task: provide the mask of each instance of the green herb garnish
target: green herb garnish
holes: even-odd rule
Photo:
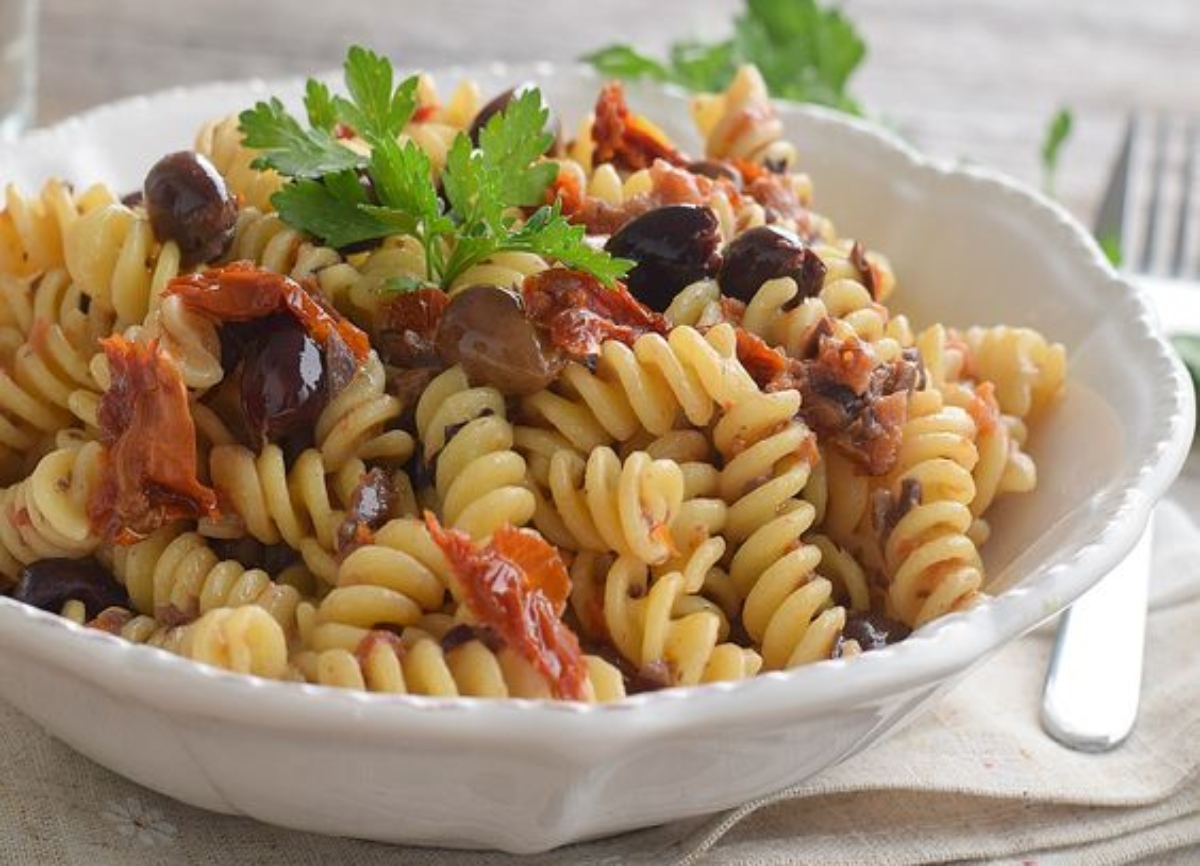
[[[391,61],[357,45],[349,50],[343,69],[349,98],[332,94],[324,84],[310,79],[304,97],[307,127],[274,98],[240,114],[240,129],[248,146],[262,151],[253,166],[276,171],[290,181],[271,198],[283,221],[334,247],[345,248],[404,233],[417,239],[425,251],[427,284],[446,288],[470,267],[500,252],[531,251],[587,272],[610,285],[633,265],[586,245],[583,226],[570,225],[557,205],[542,204],[558,168],[540,158],[553,141],[546,129],[548,114],[537,89],[526,90],[490,119],[480,133],[478,148],[461,132],[452,143],[441,179],[446,201],[436,193],[432,161],[416,143],[397,140],[417,109],[416,75],[395,84]],[[355,151],[339,140],[340,124],[368,144],[369,156]],[[530,218],[520,221],[516,211],[536,207]],[[412,280],[389,286],[399,290],[415,287]]]
[[[1061,152],[1072,131],[1073,123],[1073,115],[1069,109],[1061,108],[1052,117],[1047,127],[1041,150],[1041,160],[1043,172],[1043,187],[1047,194],[1053,196]]]
[[[732,38],[711,44],[688,41],[673,43],[666,63],[649,58],[628,45],[611,45],[582,58],[603,74],[628,79],[646,79],[675,83],[691,90],[718,91],[727,87],[738,67],[748,62],[757,65],[773,96],[826,105],[860,115],[860,105],[847,93],[848,80],[866,56],[866,46],[849,20],[837,8],[824,8],[815,0],[746,0],[745,12],[735,19]]]
[[[1113,234],[1097,235],[1097,241],[1102,251],[1111,264],[1116,268],[1120,268],[1123,261],[1123,255],[1121,242],[1120,238]]]

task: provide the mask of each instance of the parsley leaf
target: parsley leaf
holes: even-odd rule
[[[663,82],[674,80],[671,71],[657,61],[640,53],[635,49],[627,45],[612,45],[586,55],[580,59],[590,64],[604,76],[630,80],[645,79]]]
[[[1071,134],[1073,126],[1073,116],[1069,109],[1061,108],[1053,116],[1048,125],[1041,149],[1041,159],[1043,171],[1043,185],[1046,192],[1052,196],[1062,148]]]
[[[636,264],[632,261],[614,257],[601,250],[595,249],[584,242],[584,226],[573,225],[561,218],[560,203],[556,202],[553,206],[543,206],[530,217],[521,228],[508,239],[508,248],[514,250],[524,250],[554,259],[569,267],[588,272],[605,284],[610,286]]]
[[[1116,268],[1120,268],[1123,261],[1123,254],[1121,240],[1118,236],[1111,234],[1097,236],[1097,241],[1102,251],[1111,264]]]
[[[862,113],[859,105],[847,92],[848,81],[866,56],[866,46],[852,24],[837,8],[824,8],[815,0],[745,0],[745,11],[735,19],[732,38],[709,44],[693,41],[676,42],[670,48],[668,61],[664,64],[625,45],[613,45],[584,56],[583,60],[592,64],[601,73],[631,80],[642,79],[671,82],[692,90],[719,91],[727,87],[739,65],[755,63],[774,96],[823,104],[853,113]]]
[[[289,181],[271,198],[283,221],[339,249],[402,234],[415,238],[424,247],[426,266],[425,277],[397,276],[384,282],[385,288],[398,292],[425,285],[448,286],[473,265],[504,251],[529,251],[589,272],[609,285],[633,265],[587,245],[583,228],[570,225],[559,208],[541,205],[559,169],[542,157],[554,140],[547,128],[548,112],[537,89],[526,90],[487,121],[476,147],[464,132],[457,135],[449,148],[446,166],[438,179],[428,154],[403,135],[417,108],[417,76],[412,76],[396,85],[391,61],[357,45],[349,50],[343,69],[348,96],[334,95],[326,85],[310,79],[305,94],[306,127],[276,99],[262,102],[238,116],[246,145],[262,151],[254,166],[274,169]],[[368,147],[353,149],[338,139],[339,123],[351,129]],[[522,209],[538,208],[529,219],[521,220]],[[444,199],[434,184],[440,179]]]
[[[509,206],[533,206],[541,202],[546,190],[557,175],[557,167],[552,163],[536,161],[553,143],[553,135],[546,129],[550,111],[542,105],[541,94],[535,89],[527,89],[511,102],[502,115],[494,115],[480,132],[480,153],[495,185],[497,197]]]
[[[396,229],[387,222],[360,208],[357,201],[336,195],[331,186],[312,179],[302,178],[284,187],[272,197],[272,202],[285,223],[306,229],[311,226],[321,226],[320,235],[327,244],[339,248],[377,239],[396,233]]]
[[[251,163],[257,169],[273,169],[286,177],[301,178],[319,178],[324,175],[348,169],[356,169],[365,164],[365,158],[340,144],[328,129],[316,128],[305,130],[276,97],[266,102],[260,102],[239,115],[240,128],[247,146],[264,152]]]
[[[306,86],[306,91],[304,102],[310,126],[316,129],[332,131],[337,123],[337,114],[332,95],[327,85],[314,79],[309,79]]]
[[[417,76],[410,76],[393,90],[393,67],[388,59],[359,46],[351,46],[344,67],[345,81],[352,100],[336,96],[334,102],[340,120],[366,140],[394,137],[409,122],[417,106],[416,92],[419,80]]]

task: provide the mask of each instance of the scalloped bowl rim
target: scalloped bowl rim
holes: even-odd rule
[[[1191,441],[1195,409],[1187,373],[1158,332],[1157,317],[1144,293],[1113,270],[1096,243],[1062,206],[987,167],[954,165],[924,156],[892,133],[866,121],[820,107],[776,101],[781,114],[805,114],[811,122],[848,129],[877,156],[900,160],[921,186],[946,181],[972,183],[987,200],[1012,199],[1063,240],[1063,255],[1076,258],[1080,274],[1105,295],[1163,381],[1156,408],[1169,421],[1155,441],[1144,443],[1130,470],[1107,483],[1125,487],[1091,542],[1080,546],[1070,559],[1036,571],[1016,586],[967,610],[937,620],[898,644],[849,660],[832,660],[796,669],[762,674],[749,680],[639,694],[615,704],[597,705],[531,700],[497,700],[373,694],[235,675],[152,648],[136,645],[5,598],[0,598],[0,633],[5,641],[19,640],[46,661],[99,676],[113,688],[155,707],[262,727],[313,730],[352,719],[356,736],[393,737],[400,722],[407,733],[434,732],[450,740],[547,741],[548,729],[562,724],[578,735],[580,722],[591,719],[614,749],[640,739],[779,714],[804,719],[933,683],[960,673],[1070,604],[1121,560],[1139,538],[1154,505],[1180,471]],[[0,148],[0,157],[79,131],[104,116],[165,100],[208,94],[254,95],[298,87],[303,77],[267,82],[257,79],[176,88],[125,98],[85,111]],[[599,78],[588,69],[539,64],[454,66],[429,70],[437,76],[567,74]],[[681,97],[677,88],[660,87]]]

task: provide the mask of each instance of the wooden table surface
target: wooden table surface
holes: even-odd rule
[[[1129,112],[1135,108],[1200,110],[1200,1],[1175,0],[1135,3],[1124,0],[903,0],[848,0],[843,7],[867,41],[869,54],[851,88],[872,114],[890,124],[923,150],[942,157],[987,163],[1032,183],[1040,183],[1039,147],[1050,117],[1060,105],[1072,108],[1076,129],[1064,151],[1057,187],[1063,201],[1085,219],[1096,205]],[[48,124],[88,107],[125,95],[211,80],[295,75],[337,66],[350,42],[360,42],[389,53],[404,65],[425,66],[490,59],[571,61],[588,50],[616,41],[634,42],[659,54],[672,39],[690,36],[713,38],[725,34],[742,0],[394,0],[388,3],[353,0],[316,4],[281,0],[182,2],[173,0],[42,0],[39,122]]]

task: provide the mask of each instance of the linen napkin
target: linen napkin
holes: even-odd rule
[[[794,789],[730,811],[523,858],[497,854],[396,847],[292,832],[237,818],[210,814],[166,799],[106,771],[51,739],[7,704],[0,703],[0,863],[81,866],[136,863],[381,864],[444,866],[451,864],[584,864],[872,864],[876,866],[967,862],[1053,866],[1061,864],[1200,864],[1200,541],[1200,460],[1194,457],[1156,517],[1154,580],[1141,713],[1133,735],[1120,749],[1101,756],[1070,752],[1042,733],[1039,721],[1040,691],[1054,633],[1040,630],[1008,647],[895,736]]]

